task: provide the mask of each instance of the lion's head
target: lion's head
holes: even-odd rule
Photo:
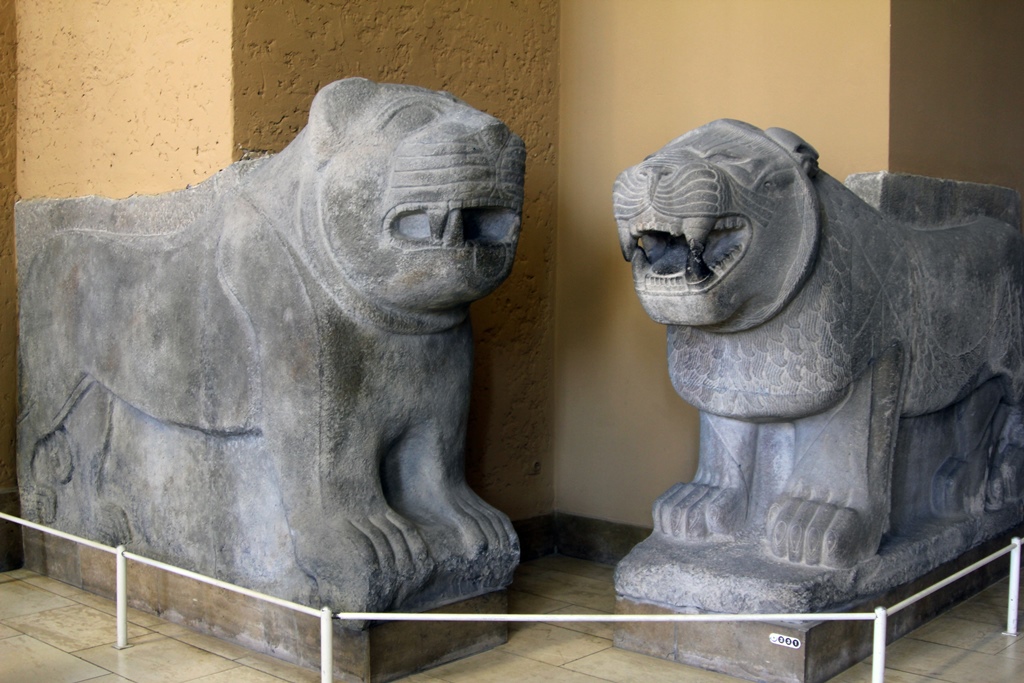
[[[325,86],[313,101],[308,125],[294,144],[302,153],[301,193],[305,250],[323,262],[316,269],[324,279],[336,271],[348,289],[376,307],[395,312],[447,313],[455,320],[470,302],[491,293],[510,273],[518,238],[523,196],[525,149],[522,140],[498,120],[447,94],[410,86],[378,84],[362,79],[348,79]]]
[[[635,288],[645,309],[652,318],[664,324],[700,326],[722,331],[735,331],[753,327],[770,318],[794,296],[814,262],[819,229],[818,200],[811,180],[817,172],[817,152],[794,134],[780,129],[761,130],[739,121],[719,120],[683,135],[619,176],[614,187],[614,207],[623,255],[632,262]]]

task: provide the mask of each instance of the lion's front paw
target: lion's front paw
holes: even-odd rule
[[[716,534],[728,534],[733,532],[746,517],[747,498],[740,488],[694,483],[679,483],[670,489],[655,501],[653,512],[656,531],[678,539],[695,540],[703,539]]]
[[[877,542],[871,543],[867,531],[870,525],[868,520],[863,519],[863,514],[853,509],[799,497],[783,496],[773,504],[768,514],[767,529],[771,552],[778,557],[795,563],[842,568],[848,568],[877,552]]]
[[[311,569],[318,586],[320,598],[336,610],[355,611],[381,611],[395,608],[424,585],[434,572],[435,564],[419,533],[413,525],[392,510],[380,514],[349,520],[342,529],[328,534],[317,541]]]

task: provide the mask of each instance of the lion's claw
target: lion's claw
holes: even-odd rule
[[[694,540],[703,539],[713,535],[733,532],[746,513],[746,499],[740,489],[693,483],[680,483],[671,488],[654,503],[655,529],[663,534],[680,539]]]
[[[458,527],[471,557],[479,556],[487,552],[502,554],[518,550],[518,539],[509,519],[486,503],[467,486],[460,486],[450,491],[450,506],[458,518]]]
[[[799,497],[784,497],[772,505],[768,515],[767,528],[770,549],[775,556],[796,563],[808,565],[821,565],[839,568],[851,567],[866,556],[875,552],[874,548],[866,548],[865,529],[860,513],[853,509]]]
[[[435,564],[421,536],[414,526],[391,509],[382,513],[350,520],[344,528],[325,533],[319,540],[320,552],[316,562],[309,568],[317,582],[320,598],[335,609],[346,611],[381,611],[395,608],[427,582],[435,570]],[[337,551],[325,557],[324,548],[333,548]]]

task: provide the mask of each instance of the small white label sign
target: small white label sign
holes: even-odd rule
[[[802,644],[800,639],[775,633],[771,633],[769,637],[770,643],[794,649],[800,649]]]

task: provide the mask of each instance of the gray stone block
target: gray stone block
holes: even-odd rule
[[[934,227],[943,224],[957,225],[985,215],[1019,228],[1021,224],[1021,203],[1019,194],[1013,189],[990,185],[881,171],[880,172],[855,174],[848,177],[844,184],[867,203],[886,216],[900,222]]]
[[[675,485],[654,503],[654,533],[618,566],[616,588],[623,598],[681,609],[724,611],[813,611],[836,608],[906,583],[1022,521],[1024,477],[1024,241],[1019,230],[1020,200],[1011,190],[909,176],[855,176],[853,192],[820,170],[814,148],[791,132],[723,120],[688,133],[621,174],[613,188],[622,254],[632,263],[635,288],[647,313],[668,326],[668,370],[678,394],[701,410],[700,462],[694,481]]]
[[[508,518],[481,500],[465,483],[463,457],[472,361],[468,305],[496,288],[511,270],[519,232],[525,152],[522,141],[497,120],[444,93],[350,78],[325,87],[312,103],[309,124],[282,153],[235,164],[198,186],[165,195],[114,200],[95,197],[20,202],[16,211],[20,306],[20,399],[18,463],[23,512],[28,518],[298,602],[344,610],[422,609],[498,590],[509,584],[520,550]]]

